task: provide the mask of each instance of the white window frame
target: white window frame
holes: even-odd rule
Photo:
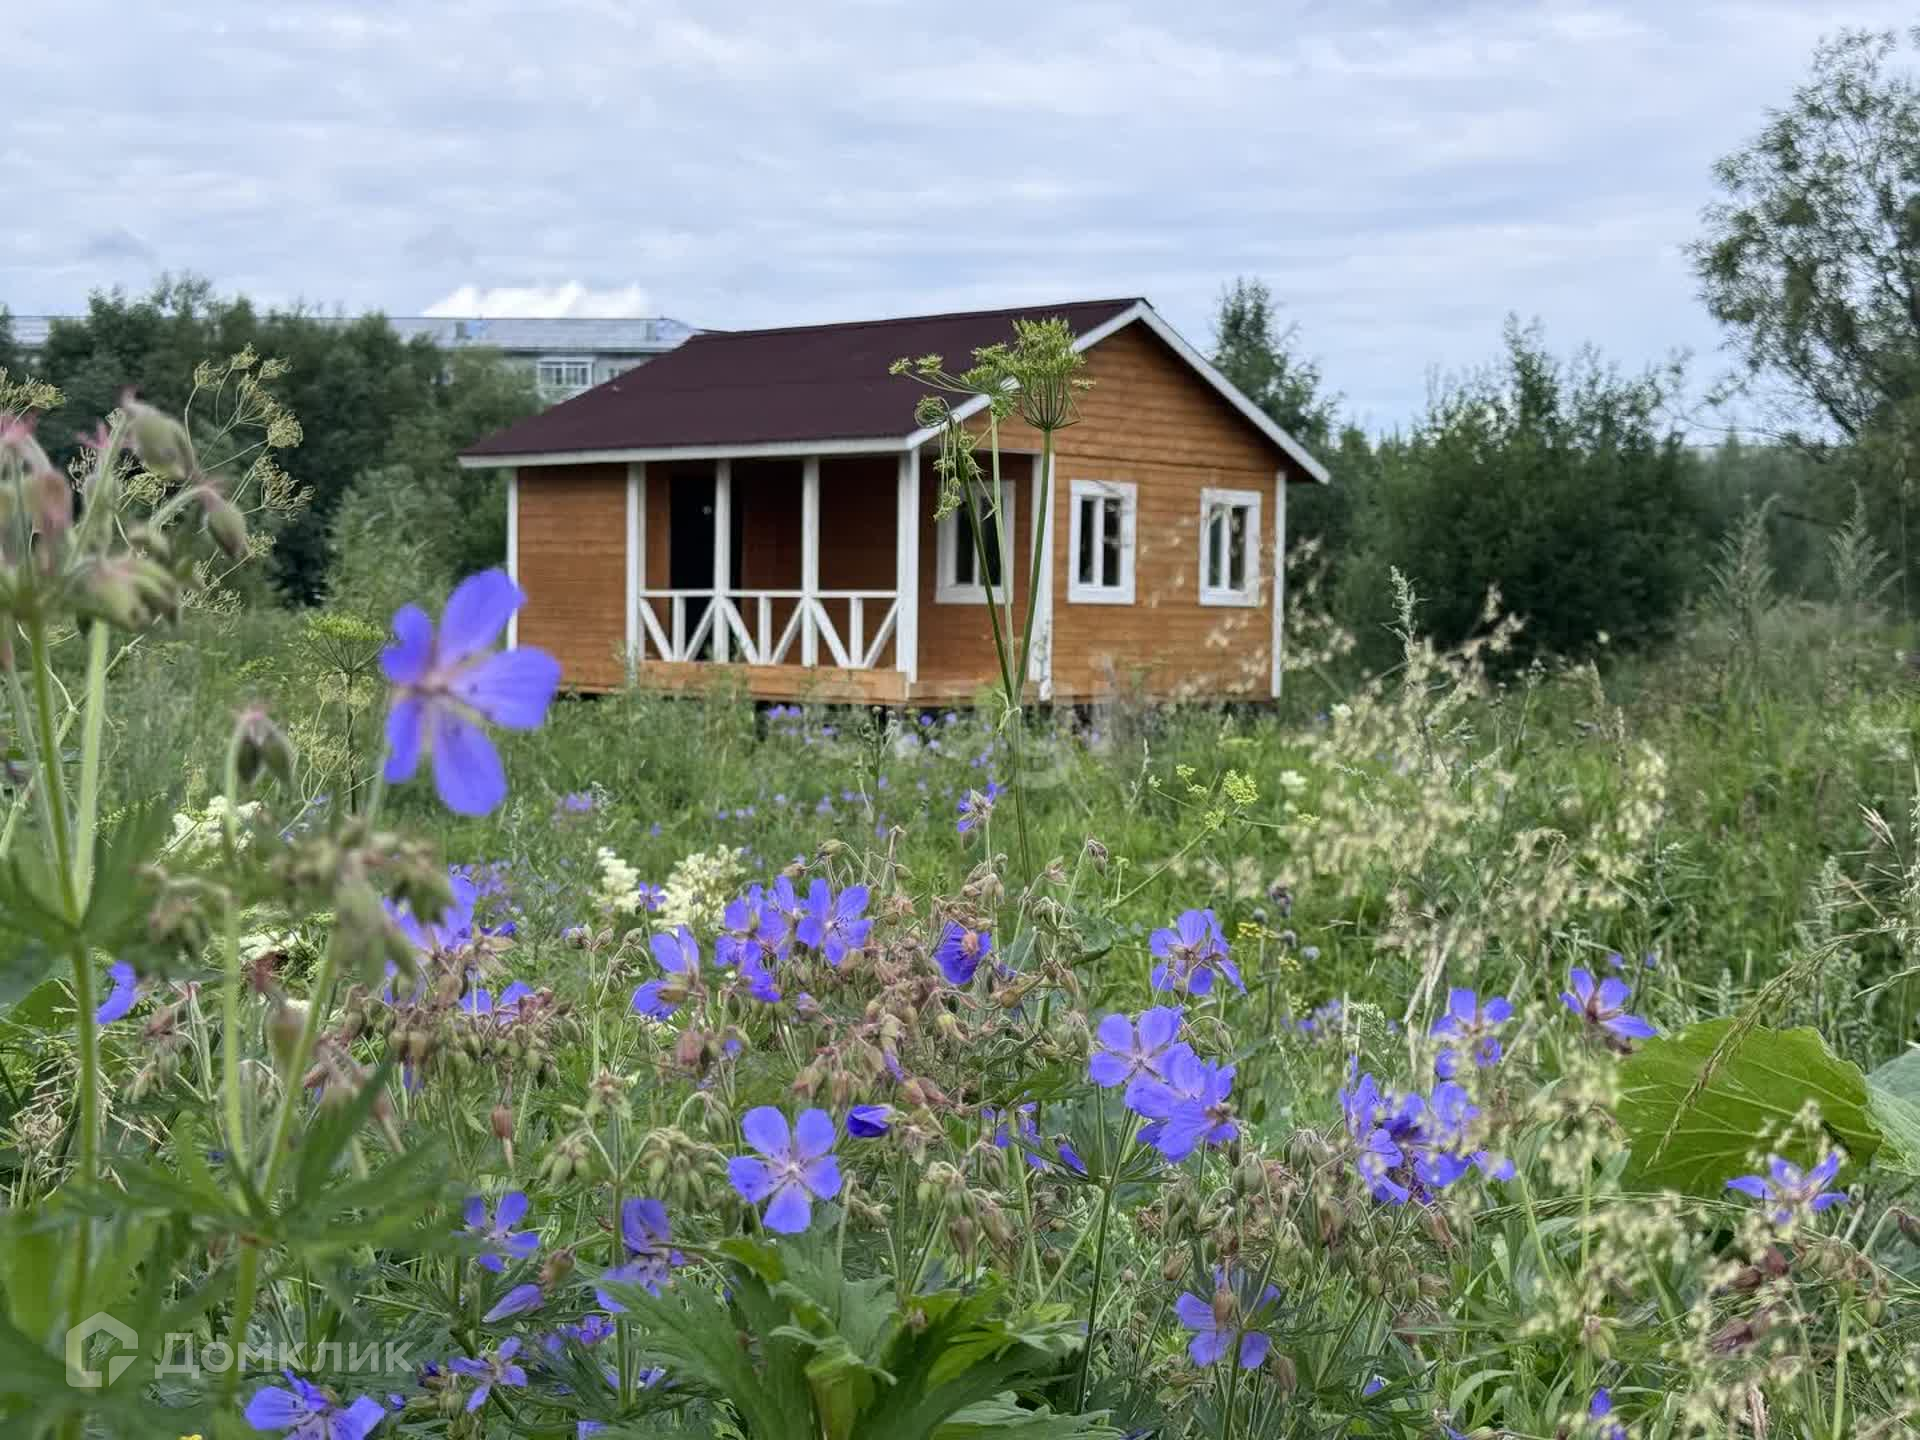
[[[541,355],[535,362],[536,383],[542,391],[570,395],[579,393],[595,384],[595,360],[591,355]],[[544,372],[549,367],[580,367],[584,374],[584,380],[576,385],[546,379]]]
[[[1260,491],[1206,487],[1202,490],[1198,542],[1199,570],[1199,600],[1202,605],[1248,607],[1260,604],[1262,496]],[[1247,548],[1242,587],[1208,584],[1209,529],[1216,512],[1229,507],[1245,508],[1249,513],[1242,532]]]
[[[1130,605],[1135,602],[1137,511],[1137,486],[1131,482],[1076,478],[1069,485],[1068,599],[1070,603]],[[1117,499],[1121,502],[1119,559],[1121,573],[1117,584],[1103,585],[1082,582],[1078,567],[1081,550],[1083,504],[1084,499]]]
[[[960,519],[965,509],[964,502],[939,520],[936,537],[936,578],[935,601],[942,604],[982,604],[988,599],[988,587],[982,582],[960,583],[956,580],[960,540]],[[995,603],[1005,603],[1014,571],[1015,482],[1002,478],[997,525],[1002,554],[1001,583],[993,588],[992,599]]]

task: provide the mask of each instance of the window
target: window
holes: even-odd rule
[[[937,536],[936,602],[942,603],[980,603],[986,599],[989,584],[996,602],[1005,598],[1006,579],[1013,571],[1014,486],[1003,479],[999,506],[981,516],[985,545],[977,546],[970,511],[964,503],[939,521]],[[983,547],[988,574],[984,584],[979,572]]]
[[[1259,492],[1208,488],[1202,491],[1200,538],[1200,603],[1208,605],[1258,605],[1261,496]]]
[[[1136,488],[1132,483],[1079,479],[1071,481],[1068,599],[1075,603],[1133,604],[1135,596],[1135,536]]]
[[[537,383],[543,391],[565,395],[575,394],[593,385],[593,361],[589,358],[572,358],[546,357],[537,362]]]

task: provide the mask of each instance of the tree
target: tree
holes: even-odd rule
[[[1701,537],[1695,515],[1694,458],[1663,414],[1678,377],[1623,378],[1589,351],[1564,364],[1548,353],[1537,331],[1509,321],[1502,363],[1438,396],[1411,435],[1382,442],[1355,520],[1354,555],[1341,579],[1341,611],[1349,617],[1384,617],[1390,605],[1389,567],[1407,575],[1423,598],[1422,627],[1442,644],[1457,644],[1479,627],[1488,590],[1498,587],[1503,610],[1522,616],[1521,654],[1580,655],[1591,651],[1605,634],[1613,642],[1645,641],[1663,633],[1687,597]]]
[[[1321,394],[1322,377],[1318,365],[1296,353],[1297,326],[1281,326],[1269,287],[1262,280],[1239,277],[1221,295],[1215,321],[1214,365],[1257,406],[1310,449],[1324,448],[1333,433],[1337,398]]]
[[[1900,44],[1892,32],[1843,32],[1816,50],[1811,78],[1746,147],[1719,161],[1714,174],[1728,198],[1706,211],[1706,235],[1690,249],[1705,301],[1716,318],[1731,329],[1749,375],[1773,374],[1786,382],[1798,407],[1853,440],[1894,405],[1920,394],[1920,92],[1910,74],[1890,68]]]

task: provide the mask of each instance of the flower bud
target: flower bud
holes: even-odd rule
[[[198,487],[195,494],[203,513],[207,529],[225,554],[232,560],[244,559],[248,552],[248,535],[246,522],[240,510],[211,484]]]
[[[252,706],[242,713],[236,726],[230,748],[234,769],[242,786],[251,788],[265,775],[269,775],[291,789],[294,776],[295,756],[291,742],[260,706]]]
[[[271,1010],[267,1023],[267,1039],[269,1047],[280,1069],[284,1072],[292,1065],[308,1016],[309,1008],[306,1002],[295,1000],[281,1000]]]
[[[121,406],[127,417],[129,439],[133,449],[147,469],[166,480],[186,480],[197,472],[197,464],[189,435],[181,422],[136,399],[129,390],[121,396]]]
[[[1177,1249],[1169,1250],[1162,1264],[1160,1273],[1164,1282],[1170,1285],[1178,1283],[1187,1272],[1188,1266],[1188,1259],[1185,1253]]]
[[[513,1134],[514,1126],[514,1117],[511,1108],[503,1102],[493,1107],[490,1116],[490,1127],[495,1138],[503,1142],[510,1142]]]

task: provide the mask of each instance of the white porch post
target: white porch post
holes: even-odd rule
[[[519,480],[517,468],[507,470],[507,525],[505,567],[508,575],[517,585],[519,573]],[[517,609],[507,622],[506,645],[510,649],[517,644]]]
[[[634,680],[638,663],[643,658],[644,634],[639,615],[639,591],[644,587],[645,565],[645,462],[628,464],[626,486],[625,590],[626,598],[625,623],[625,658],[628,683]]]
[[[714,662],[725,663],[730,659],[730,628],[725,616],[726,592],[732,588],[731,562],[731,462],[723,457],[715,461],[714,484],[714,591],[711,634]]]
[[[917,679],[917,629],[919,589],[919,451],[911,448],[899,458],[896,503],[896,603],[894,636],[896,651],[896,667],[910,687]]]
[[[1286,519],[1287,477],[1284,469],[1276,473],[1275,530],[1271,596],[1273,608],[1271,650],[1271,692],[1276,700],[1281,696],[1283,667],[1284,611],[1286,596]]]
[[[813,612],[819,587],[819,527],[820,461],[818,456],[806,456],[803,461],[802,488],[802,507],[801,644],[801,665],[811,668],[817,664],[817,631]]]
[[[1040,701],[1052,699],[1052,623],[1054,611],[1053,580],[1053,545],[1050,530],[1050,514],[1057,506],[1052,486],[1043,482],[1052,480],[1051,474],[1043,473],[1045,456],[1034,454],[1031,468],[1031,532],[1035,542],[1041,546],[1037,571],[1030,579],[1031,591],[1028,602],[1035,607],[1032,651],[1029,657],[1027,680],[1036,685]],[[1043,487],[1046,492],[1046,505],[1042,505]]]

